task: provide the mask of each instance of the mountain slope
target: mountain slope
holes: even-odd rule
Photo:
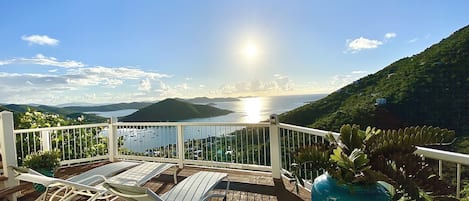
[[[370,125],[382,128],[396,128],[411,125],[430,125],[454,129],[460,135],[469,135],[469,86],[469,25],[457,31],[447,38],[416,55],[398,60],[375,74],[369,75],[332,93],[326,97],[315,102],[280,115],[280,121],[295,124],[330,130],[337,130],[343,123],[353,123],[365,126]]]
[[[121,121],[135,121],[139,122],[146,121],[174,121],[190,119],[195,118],[202,118],[216,116],[225,115],[231,113],[231,111],[225,110],[220,109],[206,105],[199,105],[173,99],[167,99],[162,101],[143,108],[136,112],[128,116],[122,118]]]
[[[64,117],[73,119],[77,119],[77,117],[83,116],[85,119],[84,123],[91,123],[106,122],[107,118],[105,118],[92,114],[87,114],[72,110],[57,107],[42,105],[35,106],[29,105],[7,104],[9,105],[6,105],[0,106],[0,111],[5,110],[11,111],[12,112],[16,115],[28,111],[28,107],[34,110],[46,113],[56,114],[61,115]]]
[[[129,109],[140,109],[148,106],[152,104],[153,103],[145,102],[133,102],[131,103],[122,103],[105,105],[97,106],[68,106],[63,108],[65,109],[72,110],[78,112],[103,112],[120,110]]]

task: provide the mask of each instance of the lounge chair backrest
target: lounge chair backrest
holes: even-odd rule
[[[23,181],[27,181],[28,182],[41,184],[45,186],[49,186],[53,184],[61,184],[66,185],[72,187],[76,189],[87,190],[97,192],[103,192],[103,189],[99,189],[92,186],[85,185],[65,180],[59,178],[55,178],[39,175],[28,173],[22,173],[18,175],[17,174],[16,179]]]
[[[107,180],[108,183],[112,183],[133,186],[141,186],[152,178],[160,174],[165,171],[171,167],[175,166],[175,164],[161,163],[149,162],[145,162],[141,164],[123,172],[108,179]]]
[[[73,177],[67,179],[68,181],[80,183],[86,185],[95,185],[99,183],[103,182],[103,177],[106,177],[107,178],[128,169],[135,166],[141,164],[137,162],[121,161],[120,162],[116,162],[103,165],[89,170]],[[96,177],[96,175],[98,175],[103,176],[101,177]]]

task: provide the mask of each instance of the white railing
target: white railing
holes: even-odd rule
[[[20,165],[26,156],[32,153],[40,151],[49,151],[53,150],[58,151],[61,155],[61,164],[64,165],[84,162],[96,160],[108,159],[108,140],[106,136],[101,135],[102,131],[108,129],[108,123],[104,123],[100,124],[92,124],[57,127],[30,129],[22,129],[14,131],[18,162]]]
[[[120,144],[116,158],[156,160],[172,162],[177,163],[181,166],[186,165],[197,165],[217,167],[222,167],[266,171],[271,171],[270,164],[270,144],[269,123],[254,124],[240,123],[223,123],[165,122],[158,123],[154,122],[147,123],[116,123],[118,143]]]
[[[3,161],[4,168],[11,164],[16,165],[17,159],[20,165],[26,155],[39,150],[60,150],[63,165],[101,160],[131,159],[177,163],[181,168],[185,165],[192,165],[272,172],[273,178],[281,178],[281,171],[289,172],[293,162],[290,153],[297,148],[315,143],[324,143],[324,136],[331,132],[279,123],[274,120],[270,123],[225,123],[165,122],[136,122],[128,123],[118,122],[114,119],[109,123],[32,129],[13,130],[8,125],[13,123],[12,113],[2,112],[0,116],[0,137],[0,147],[4,156],[12,156]],[[461,178],[461,166],[469,166],[469,155],[455,153],[419,147],[416,153],[432,159],[440,160],[440,177],[443,171],[442,162],[455,163],[457,167],[456,181],[457,185],[457,197],[460,193],[461,182],[469,178]],[[321,172],[311,173],[305,173],[306,180],[312,181]],[[16,153],[2,147],[16,147]],[[10,140],[11,144],[5,143]]]

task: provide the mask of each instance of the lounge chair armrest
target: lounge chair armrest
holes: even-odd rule
[[[29,173],[29,168],[21,167],[14,166],[10,165],[9,167],[11,167],[16,174],[27,173]]]

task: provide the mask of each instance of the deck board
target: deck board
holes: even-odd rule
[[[228,173],[228,178],[230,181],[230,189],[227,194],[227,200],[238,201],[236,200],[256,201],[260,200],[264,201],[278,201],[282,200],[297,201],[305,200],[310,201],[310,193],[302,188],[299,195],[295,193],[294,185],[287,182],[287,180],[273,180],[270,174],[257,172],[222,169],[216,169],[186,166],[182,169],[178,169],[177,178],[179,182],[185,178],[200,171],[211,171]],[[158,177],[150,179],[144,186],[159,194],[169,191],[174,186],[173,177],[174,169],[171,168]],[[74,167],[62,168],[56,172],[56,176],[62,178],[67,178],[106,163],[98,163],[96,164],[83,165]],[[36,192],[30,187],[30,188],[23,190],[23,196],[18,199],[20,201],[31,201],[36,199],[40,194]],[[222,193],[226,187],[227,182],[223,181],[211,193]],[[212,201],[219,200],[224,200],[221,198],[213,198]]]

